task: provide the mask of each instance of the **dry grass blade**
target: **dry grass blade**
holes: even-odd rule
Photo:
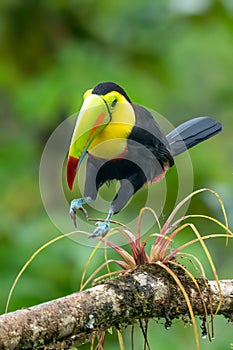
[[[196,350],[200,350],[199,340],[197,327],[195,318],[191,303],[187,293],[181,282],[175,273],[165,264],[159,261],[158,260],[157,264],[166,270],[173,278],[179,287],[186,301],[187,305],[190,315],[194,330],[194,334],[196,346]]]
[[[219,293],[219,303],[217,308],[215,312],[215,316],[217,314],[220,308],[222,301],[222,292],[218,276],[213,260],[209,251],[204,241],[202,236],[199,233],[195,226],[196,225],[190,224],[190,226],[196,235],[199,240],[200,244],[201,244],[204,251],[210,264],[211,268],[213,273],[218,287]]]
[[[112,262],[117,263],[117,261],[115,260],[109,259],[111,260],[106,261],[102,264],[96,269],[95,270],[82,285],[82,288],[81,286],[80,291],[84,290],[90,282],[96,275],[99,271],[105,267],[110,263]],[[101,278],[105,276],[111,275],[111,272],[110,272],[105,275],[101,276]],[[119,273],[118,271],[115,273]]]
[[[199,241],[199,239],[197,238],[194,239],[185,243],[174,250],[168,255],[167,256],[165,261],[169,261],[175,257],[178,253],[192,244],[200,242]],[[218,233],[214,234],[205,235],[204,237],[201,238],[204,240],[215,238],[233,238],[233,236],[231,235],[224,234]]]
[[[107,254],[107,248],[106,239],[104,242],[104,257],[106,263],[108,260],[109,260]],[[106,265],[109,275],[111,273],[110,269],[109,264]]]
[[[89,257],[84,269],[81,280],[80,285],[80,291],[82,291],[85,287],[87,284],[87,282],[84,282],[84,281],[86,274],[88,268],[92,260],[98,249],[102,243],[103,242],[99,241],[91,253],[90,257]]]
[[[205,239],[219,236],[222,237],[226,237],[226,234],[220,234],[210,235],[202,237],[199,232],[196,228],[194,224],[190,223],[187,223],[186,226],[189,226],[193,231],[197,237],[197,239],[190,241],[183,245],[178,248],[174,251],[168,256],[167,256],[166,260],[171,259],[179,252],[185,247],[189,246],[195,242],[199,242],[201,244],[204,251],[209,262],[214,276],[219,290],[219,294],[220,298],[219,303],[214,315],[216,315],[218,312],[220,308],[222,301],[222,293],[217,272],[210,253],[204,242]]]
[[[200,192],[208,191],[208,189],[204,188],[193,192],[182,200],[173,210],[166,221],[161,230],[161,234],[165,234],[171,223],[171,222],[175,216],[182,206],[194,196],[197,194],[202,193]],[[160,241],[159,237],[158,239],[158,243]]]
[[[193,192],[182,200],[173,210],[171,214],[169,216],[162,228],[160,233],[163,235],[163,234],[167,234],[170,230],[169,229],[170,224],[171,226],[171,222],[174,218],[177,213],[184,204],[194,196],[202,192],[206,191],[212,193],[217,199],[220,204],[220,205],[223,215],[225,223],[224,227],[225,226],[228,230],[228,222],[226,213],[224,205],[222,200],[218,193],[212,190],[207,188],[202,188],[204,189],[200,189]],[[188,217],[186,216],[187,217],[180,218],[180,219],[176,221],[176,225],[182,221]],[[160,243],[161,239],[159,236],[156,243]],[[175,227],[175,224],[173,224],[174,225]]]
[[[93,250],[90,256],[83,272],[80,286],[80,290],[83,290],[94,276],[104,267],[106,266],[108,270],[108,274],[110,275],[111,273],[108,264],[110,262],[115,262],[119,265],[125,269],[131,268],[135,266],[135,262],[133,258],[127,251],[111,242],[106,240],[102,238],[98,238],[98,243]],[[86,282],[84,282],[87,270],[94,256],[102,243],[104,243],[104,245],[105,263],[103,264],[95,270],[93,274],[88,278]],[[128,230],[128,227],[124,225],[120,225],[125,227],[126,229],[124,230],[117,228],[110,230],[106,237],[112,236],[113,235],[119,232],[126,237],[130,244],[135,241],[135,237],[131,230]],[[124,261],[114,260],[108,260],[107,257],[106,246],[108,246],[113,249],[121,256]]]
[[[128,270],[128,267],[125,267],[124,264],[124,262],[116,260],[114,260],[114,263],[118,264],[119,266],[123,267],[123,270],[113,271],[108,273],[104,275],[102,275],[93,280],[92,285],[94,286],[98,283],[106,278],[112,277],[112,276],[121,274],[127,271],[125,270]],[[122,264],[123,266],[121,266],[121,262]]]
[[[224,229],[228,234],[233,236],[233,232],[229,229],[228,224],[227,225],[222,223],[218,220],[210,216],[201,214],[191,214],[186,217],[188,218],[202,218],[212,221]]]
[[[181,258],[183,258],[183,256],[189,258],[189,260],[193,265],[193,261],[195,261],[197,263],[200,270],[201,274],[202,277],[207,290],[208,290],[209,286],[208,282],[206,278],[205,271],[203,266],[198,258],[192,254],[181,252],[183,253],[177,253],[177,255],[181,255]],[[211,321],[210,319],[211,327],[211,335],[210,333],[208,329],[209,329],[209,321],[207,321],[207,331],[210,342],[214,337],[214,333],[213,320],[213,311],[212,304],[210,301],[209,306],[210,311],[210,315]],[[209,317],[206,317],[206,321],[208,318]],[[191,261],[190,259],[191,257]]]
[[[175,262],[176,261],[170,261],[169,263],[180,268],[190,277],[196,288],[200,296],[203,306],[206,319],[208,318],[208,313],[206,304],[202,293],[199,284],[198,284],[196,279],[193,275],[187,268],[180,264]],[[211,340],[212,335],[210,335],[209,325],[207,322],[207,332],[210,342]]]
[[[190,224],[186,223],[179,227],[171,233],[168,240],[164,234],[163,237],[161,241],[157,243],[156,243],[155,247],[157,247],[157,249],[161,256],[162,254],[163,256],[163,258],[166,259],[167,250],[170,243],[179,232],[180,232]]]
[[[141,209],[139,214],[137,226],[136,235],[137,238],[140,238],[140,236],[142,221],[143,215],[145,211],[148,211],[152,213],[155,219],[157,224],[158,224],[159,231],[161,231],[161,226],[157,215],[153,209],[149,207],[145,207]]]
[[[68,237],[75,234],[82,234],[89,235],[89,233],[84,231],[73,231],[68,233],[60,235],[52,239],[44,244],[36,250],[26,262],[21,269],[15,279],[13,283],[9,292],[7,300],[5,309],[5,313],[7,313],[9,308],[9,304],[14,290],[19,280],[26,269],[38,255],[41,252],[52,244],[66,237]]]
[[[125,350],[124,345],[122,334],[120,330],[117,330],[118,340],[120,348],[120,350]]]

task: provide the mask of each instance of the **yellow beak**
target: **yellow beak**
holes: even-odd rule
[[[73,184],[77,170],[85,156],[88,149],[96,135],[99,133],[107,126],[111,119],[111,116],[107,105],[105,101],[99,95],[89,94],[85,99],[79,114],[77,120],[71,142],[71,144],[68,156],[67,171],[67,180],[69,188],[72,190]]]

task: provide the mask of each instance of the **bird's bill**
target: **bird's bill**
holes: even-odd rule
[[[109,111],[107,105],[103,99],[99,96],[94,94],[89,94],[85,99],[77,119],[71,142],[71,144],[68,156],[67,171],[67,180],[69,188],[72,190],[73,184],[77,170],[81,163],[90,145],[97,134],[103,130],[106,125],[110,122],[110,116]]]

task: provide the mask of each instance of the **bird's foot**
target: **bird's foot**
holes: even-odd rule
[[[79,210],[83,212],[86,217],[87,218],[88,218],[88,214],[86,209],[83,206],[83,204],[86,204],[91,202],[91,197],[84,197],[86,198],[75,199],[71,201],[69,213],[70,213],[71,218],[73,221],[75,228],[77,228],[76,216],[77,210]]]
[[[89,238],[102,237],[103,237],[109,232],[110,228],[110,222],[111,221],[107,220],[103,222],[96,222],[97,227],[98,226],[89,237]]]

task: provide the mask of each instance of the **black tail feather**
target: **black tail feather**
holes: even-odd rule
[[[190,120],[180,125],[166,136],[170,146],[172,155],[174,156],[178,155],[183,152],[201,142],[213,136],[218,133],[222,130],[222,124],[209,117],[199,117]]]

